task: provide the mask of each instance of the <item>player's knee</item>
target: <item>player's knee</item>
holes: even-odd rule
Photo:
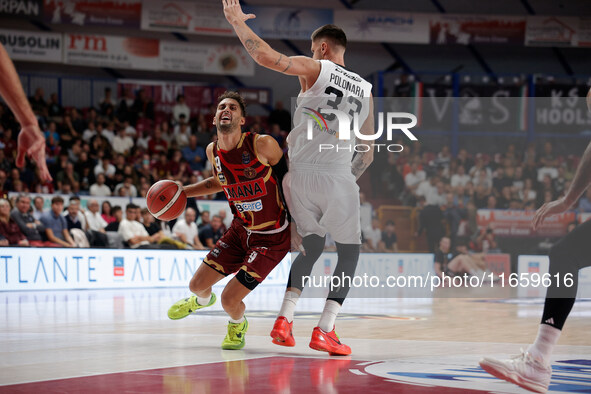
[[[231,310],[235,308],[241,301],[241,299],[235,296],[235,295],[228,291],[224,290],[222,293],[221,298],[221,303],[224,310]]]

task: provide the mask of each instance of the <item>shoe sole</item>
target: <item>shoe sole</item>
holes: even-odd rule
[[[485,360],[481,360],[479,364],[482,369],[496,378],[510,382],[530,391],[538,393],[546,393],[548,389],[536,383],[525,379],[509,372],[501,366],[488,364]]]

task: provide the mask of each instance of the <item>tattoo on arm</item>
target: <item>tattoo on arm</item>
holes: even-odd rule
[[[213,188],[213,186],[214,186],[212,181],[210,180],[208,180],[205,185],[206,188],[209,189]]]
[[[260,41],[258,40],[247,39],[245,42],[245,47],[247,51],[251,54],[255,52],[260,46]]]
[[[290,57],[288,65],[287,64],[286,68],[281,72],[284,73],[291,67],[292,63],[292,59]]]
[[[371,163],[370,158],[367,152],[357,152],[352,162],[352,168],[351,170],[353,175],[358,179],[364,172],[368,168]]]
[[[282,59],[283,55],[281,53],[280,56],[276,63],[275,64],[275,65],[279,65],[279,64]]]

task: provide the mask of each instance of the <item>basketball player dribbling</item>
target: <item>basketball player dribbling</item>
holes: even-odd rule
[[[544,393],[548,390],[552,373],[550,358],[569,314],[575,302],[578,284],[578,270],[591,265],[589,257],[591,253],[591,221],[587,221],[570,232],[551,249],[549,255],[550,264],[549,273],[553,281],[547,290],[543,312],[536,339],[533,344],[516,356],[508,360],[499,360],[485,356],[480,362],[480,366],[495,377],[506,380],[534,392]],[[570,187],[565,196],[559,199],[545,204],[537,210],[532,223],[534,230],[541,226],[546,217],[564,212],[575,204],[587,188],[591,186],[591,144],[589,144],[583,155]],[[572,275],[573,285],[569,287],[560,283],[567,274]],[[587,105],[591,112],[591,89],[587,95]]]
[[[371,96],[372,85],[344,66],[344,54],[347,42],[345,33],[337,26],[327,25],[319,28],[313,33],[311,47],[312,57],[300,56],[286,56],[274,50],[248,27],[244,21],[254,18],[254,14],[244,15],[238,0],[223,0],[224,14],[251,57],[260,65],[287,75],[298,77],[301,86],[294,118],[294,127],[287,138],[290,166],[289,172],[284,182],[285,196],[292,216],[297,227],[297,234],[292,230],[292,244],[302,251],[293,262],[283,303],[271,333],[274,344],[285,346],[295,346],[295,341],[292,332],[295,305],[305,285],[304,277],[309,276],[314,264],[323,252],[326,234],[330,234],[336,243],[338,261],[333,275],[353,277],[359,256],[361,240],[359,189],[355,181],[373,161],[373,146],[366,152],[354,153],[355,138],[347,140],[338,137],[339,123],[335,113],[322,114],[326,122],[323,128],[314,129],[310,141],[307,131],[308,113],[317,113],[328,110],[339,110],[350,116],[357,113],[361,134],[374,134],[373,123],[373,104]],[[329,292],[318,326],[314,328],[309,346],[313,349],[327,352],[332,355],[347,355],[351,353],[350,347],[342,343],[335,332],[335,319],[349,291],[348,285]],[[320,151],[321,146],[333,146],[332,151]]]
[[[12,62],[2,44],[0,42],[0,94],[14,114],[21,127],[18,137],[18,145],[16,162],[16,166],[20,168],[24,167],[25,163],[25,157],[28,156],[34,160],[39,170],[39,176],[42,181],[51,181],[51,176],[47,168],[45,157],[45,139],[39,127],[37,119],[31,107],[21,84],[20,79]]]
[[[174,320],[183,318],[199,309],[213,305],[217,298],[212,292],[212,286],[228,275],[237,272],[225,287],[221,296],[222,306],[230,317],[227,333],[221,348],[234,350],[244,348],[248,323],[244,315],[245,307],[243,300],[273,269],[285,256],[290,248],[290,227],[280,193],[281,182],[287,171],[287,163],[282,151],[273,137],[241,132],[241,127],[245,122],[245,106],[243,98],[237,92],[227,92],[219,97],[214,122],[217,128],[218,141],[208,145],[206,152],[213,168],[213,176],[196,184],[184,186],[184,190],[188,197],[196,197],[224,191],[234,216],[231,226],[218,241],[204,259],[191,280],[189,286],[194,295],[176,302],[168,311],[168,317]]]

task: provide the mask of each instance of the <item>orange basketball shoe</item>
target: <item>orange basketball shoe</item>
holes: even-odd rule
[[[334,327],[331,332],[327,332],[316,326],[313,331],[311,340],[309,344],[309,347],[315,350],[328,352],[331,355],[341,355],[343,356],[351,354],[351,348],[341,342],[338,336],[335,332]]]
[[[272,342],[277,345],[291,347],[295,346],[295,340],[292,333],[293,322],[289,323],[284,316],[279,316],[276,320],[270,335],[273,339]]]

